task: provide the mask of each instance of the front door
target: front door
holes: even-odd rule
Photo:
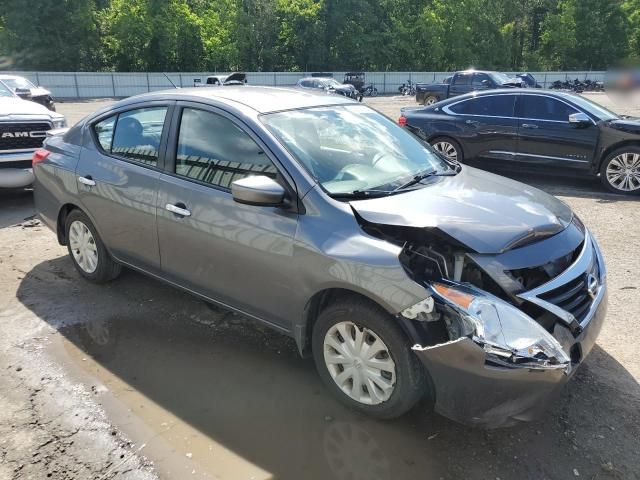
[[[123,111],[98,120],[92,127],[92,137],[82,150],[76,170],[79,196],[83,208],[91,218],[111,253],[119,260],[151,272],[158,272],[160,264],[156,225],[157,182],[160,174],[159,155],[166,132],[164,126],[170,109],[169,105],[154,104],[139,108]]]
[[[569,123],[569,116],[579,112],[576,108],[551,96],[522,93],[516,103],[516,115],[518,119],[518,133],[517,160],[524,164],[544,170],[557,167],[570,171],[588,171],[591,165],[598,139],[598,129],[595,124],[578,125]]]
[[[158,233],[163,274],[168,279],[193,291],[266,320],[285,329],[290,329],[278,314],[286,303],[295,284],[295,270],[292,262],[298,215],[293,209],[247,205],[235,202],[230,192],[231,182],[252,175],[267,175],[289,186],[263,147],[238,121],[221,111],[196,104],[183,104],[175,116],[180,120],[167,149],[167,172],[160,176],[158,202]]]

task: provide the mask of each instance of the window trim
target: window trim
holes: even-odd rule
[[[469,116],[491,118],[496,118],[520,120],[537,121],[568,124],[568,121],[552,120],[523,117],[519,117],[515,115],[515,102],[514,105],[514,116],[509,117],[490,115],[460,114],[451,111],[449,108],[457,104],[468,101],[479,97],[475,97],[471,98],[467,98],[445,105],[440,109],[451,116]],[[579,112],[585,113],[594,125],[596,125],[596,123],[590,114],[573,104],[558,97],[548,94],[543,94],[535,92],[502,92],[492,94],[482,95],[482,97],[513,95],[516,96],[516,103],[519,97],[526,95],[533,96],[548,97],[559,101],[575,109]]]
[[[166,175],[232,195],[231,189],[175,173],[179,135],[183,109],[188,108],[199,110],[222,116],[233,123],[246,134],[261,148],[278,172],[276,180],[285,188],[293,206],[301,213],[304,211],[295,186],[295,182],[275,155],[260,138],[247,124],[231,113],[219,107],[206,103],[186,101],[177,101],[172,115],[165,153],[166,157],[162,173]]]
[[[165,160],[165,153],[170,124],[175,106],[175,101],[152,101],[150,102],[141,102],[124,106],[124,107],[106,112],[91,120],[87,125],[94,144],[97,150],[102,154],[106,156],[151,170],[158,171],[163,171]],[[113,140],[119,117],[123,113],[131,111],[156,107],[163,107],[168,108],[166,112],[158,150],[158,160],[154,166],[141,162],[136,161],[130,158],[118,155],[104,149],[98,138],[95,126],[105,120],[112,117],[116,117],[113,134],[111,140],[110,149],[112,148]]]
[[[468,116],[490,118],[513,119],[517,120],[519,118],[515,116],[516,103],[518,98],[518,94],[509,92],[510,93],[504,93],[489,95],[475,96],[471,98],[463,99],[444,106],[445,107],[440,108],[448,114],[455,116]],[[511,116],[484,115],[474,114],[457,113],[450,110],[450,107],[479,98],[491,97],[498,96],[508,96],[510,95],[514,95],[513,111],[513,115]]]

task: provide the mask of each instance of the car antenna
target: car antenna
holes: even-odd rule
[[[167,74],[163,72],[163,74],[166,78],[171,84],[174,88],[178,89],[181,88],[177,86],[170,78]]]

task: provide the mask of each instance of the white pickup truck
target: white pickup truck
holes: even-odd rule
[[[33,181],[32,165],[31,161],[34,151],[40,148],[49,130],[67,127],[65,117],[37,103],[21,99],[0,82],[0,188],[22,188],[30,185]]]

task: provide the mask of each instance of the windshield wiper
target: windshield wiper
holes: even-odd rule
[[[415,175],[412,179],[396,188],[391,192],[396,192],[413,186],[418,184],[422,181],[428,178],[436,176],[453,176],[459,173],[455,170],[451,171],[439,172],[436,170],[430,170],[422,172]]]
[[[356,190],[352,192],[342,192],[331,194],[331,197],[336,198],[353,198],[357,199],[368,198],[372,198],[389,195],[393,194],[395,190],[363,189],[365,190]]]

